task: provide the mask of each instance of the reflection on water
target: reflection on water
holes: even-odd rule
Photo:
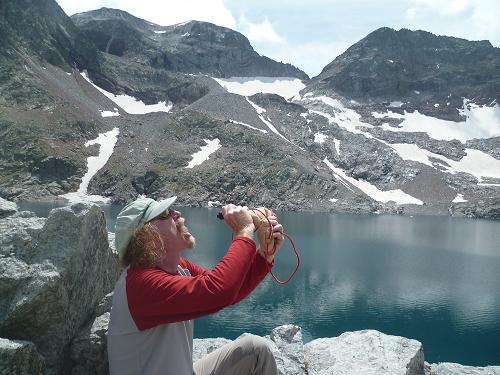
[[[302,326],[306,341],[320,337],[333,337],[350,330],[376,329],[386,333],[418,339],[423,342],[426,360],[431,362],[448,361],[472,365],[500,364],[500,223],[492,221],[456,219],[445,217],[415,217],[336,215],[320,213],[278,213],[287,233],[291,234],[301,254],[301,267],[290,284],[281,287],[269,277],[244,301],[209,317],[197,320],[195,327],[195,337],[221,337],[235,338],[245,331],[263,335],[278,325],[292,323]],[[197,238],[197,248],[185,256],[206,267],[213,267],[224,254],[231,241],[231,235],[226,226],[215,217],[218,210],[187,208],[182,210],[190,230]],[[293,271],[296,261],[290,246],[286,244],[277,257],[275,271],[279,278],[284,279]],[[119,206],[103,206],[109,219],[107,228],[112,229]]]

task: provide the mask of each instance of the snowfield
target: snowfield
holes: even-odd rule
[[[107,97],[126,112],[130,114],[144,114],[154,112],[168,112],[172,109],[173,105],[171,102],[160,102],[156,104],[148,105],[141,101],[133,97],[126,95],[115,95],[101,88],[93,83],[88,76],[87,72],[83,71],[81,74],[84,79],[86,80],[99,91]],[[111,112],[109,111],[100,112],[104,118],[105,117],[104,112]]]
[[[244,96],[251,96],[258,93],[271,93],[279,95],[286,99],[299,95],[299,91],[303,89],[305,85],[301,80],[296,78],[282,77],[233,77],[228,79],[212,78],[216,81],[230,93],[238,94]]]
[[[72,202],[79,201],[108,202],[110,199],[97,195],[87,195],[87,189],[90,181],[95,175],[107,162],[111,156],[118,138],[119,128],[115,128],[108,132],[99,134],[97,138],[87,141],[84,145],[87,147],[95,144],[99,144],[99,154],[96,156],[87,157],[87,172],[83,177],[81,183],[77,192],[68,193],[60,196]]]

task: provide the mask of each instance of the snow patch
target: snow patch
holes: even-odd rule
[[[166,33],[166,31],[160,30],[156,31],[153,32],[157,34],[162,34]]]
[[[341,169],[336,167],[326,158],[323,161],[337,176],[355,186],[373,199],[380,202],[386,203],[392,201],[398,204],[410,204],[423,205],[422,201],[404,192],[400,189],[385,191],[380,190],[375,186],[368,182],[363,180],[357,180],[349,176]]]
[[[100,111],[102,117],[113,117],[118,116],[120,115],[118,111],[117,110],[113,111],[108,111],[102,110],[104,111]]]
[[[133,97],[126,95],[115,95],[101,88],[93,83],[89,78],[86,71],[83,71],[81,74],[90,84],[120,107],[126,112],[130,114],[144,114],[154,112],[168,112],[172,109],[173,105],[171,102],[160,102],[156,104],[148,105],[140,101]]]
[[[263,133],[268,133],[267,130],[254,127],[254,126],[239,121],[233,120],[230,119],[229,122],[240,125],[259,131]]]
[[[84,145],[87,147],[95,144],[99,144],[99,152],[98,156],[92,156],[87,158],[87,171],[82,180],[77,192],[68,193],[60,196],[72,202],[82,201],[103,202],[107,202],[111,199],[96,195],[87,195],[88,184],[95,174],[107,163],[113,152],[119,132],[119,128],[115,128],[108,132],[99,134],[97,138],[87,141]]]
[[[206,145],[201,147],[201,150],[191,155],[193,159],[189,163],[185,168],[193,168],[193,167],[201,164],[205,161],[209,159],[210,155],[216,151],[221,148],[220,141],[217,137],[216,139],[210,140],[204,139]]]
[[[374,138],[372,135],[362,130],[358,129],[358,126],[365,127],[373,127],[369,124],[364,123],[357,121],[352,121],[348,119],[341,117],[333,116],[327,113],[315,110],[311,110],[311,112],[326,118],[330,124],[335,124],[354,134],[361,134],[368,138]]]
[[[328,200],[333,203],[336,203],[338,200],[339,199],[331,198]]]
[[[190,22],[192,21],[186,21],[172,25],[174,28],[181,26],[183,26],[189,23]]]
[[[291,144],[294,144],[290,141],[280,133],[278,131],[271,122],[267,119],[267,120],[263,117],[262,113],[266,112],[267,111],[263,108],[254,103],[247,97],[246,98],[246,99],[252,106],[257,112],[261,121],[274,133],[276,134],[286,141]],[[297,146],[297,147],[301,148],[298,146]]]
[[[321,144],[325,142],[324,141],[329,137],[327,135],[320,133],[322,132],[318,132],[314,134],[314,142]]]
[[[456,203],[467,202],[467,200],[465,200],[463,194],[457,194],[457,195],[452,201],[452,203]]]
[[[402,159],[416,161],[444,171],[453,174],[461,172],[470,174],[476,177],[480,183],[484,177],[500,178],[500,161],[494,158],[488,154],[478,150],[472,149],[465,149],[466,155],[461,160],[457,161],[447,158],[443,156],[421,148],[413,144],[393,144],[385,143],[390,147],[394,149]],[[442,161],[447,164],[437,163],[437,166],[430,161],[429,157]]]
[[[217,200],[218,201],[210,201],[210,199],[207,203],[207,207],[211,208],[214,207],[221,207],[222,205],[222,203],[221,202]]]
[[[355,111],[344,106],[339,100],[324,96],[310,98],[312,100],[319,101],[331,107],[334,112],[334,116],[320,111],[310,111],[328,119],[329,123],[334,123],[352,133],[357,134],[363,134],[368,138],[372,138],[374,137],[358,128],[373,128],[373,125],[360,121],[361,115]]]
[[[490,183],[479,183],[476,185],[481,186],[491,186],[500,187],[500,184]]]
[[[389,111],[383,114],[373,112],[372,115],[377,118],[384,118],[388,117],[405,119],[398,128],[394,128],[386,124],[381,125],[383,130],[395,132],[425,132],[432,138],[439,140],[450,140],[457,139],[463,143],[470,139],[479,138],[487,138],[500,136],[500,107],[497,105],[491,107],[487,106],[480,106],[473,104],[469,104],[464,101],[464,107],[459,112],[466,117],[466,121],[457,122],[439,119],[422,114],[417,111],[410,113],[405,112],[404,115],[394,113]],[[435,107],[440,105],[436,104]]]
[[[238,94],[244,96],[250,96],[259,93],[271,93],[279,95],[287,99],[299,95],[299,91],[303,89],[305,85],[300,79],[287,77],[233,77],[228,79],[216,78],[212,78],[216,81],[230,93]]]
[[[390,102],[389,107],[397,108],[401,107],[404,103],[400,101],[392,101],[394,102]]]
[[[338,156],[339,154],[340,156],[340,140],[338,139],[334,139],[335,148]]]

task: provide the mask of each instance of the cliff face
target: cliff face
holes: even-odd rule
[[[255,52],[247,38],[238,32],[206,22],[193,21],[171,26],[159,26],[133,16],[123,11],[106,8],[102,8],[98,10],[76,14],[71,17],[75,24],[100,51],[138,62],[150,67],[176,72],[208,75],[218,77],[245,76],[261,76],[296,77],[302,79],[308,78],[304,72],[290,64],[279,63]]]
[[[76,205],[69,208],[53,210],[47,219],[36,217],[32,212],[14,212],[8,202],[0,202],[1,210],[6,216],[0,220],[0,291],[2,296],[0,302],[0,321],[1,353],[0,370],[4,373],[40,373],[40,368],[45,368],[45,373],[69,373],[67,349],[78,331],[89,319],[103,296],[113,288],[118,272],[117,262],[109,246],[104,217],[97,206]]]
[[[312,79],[348,98],[361,101],[374,102],[392,101],[396,100],[424,102],[428,100],[437,100],[449,96],[460,100],[462,97],[473,98],[480,104],[490,104],[493,100],[500,101],[500,49],[493,47],[489,41],[470,41],[463,39],[435,35],[428,32],[403,29],[398,31],[388,28],[380,28],[353,45],[323,69],[320,75]]]
[[[325,67],[322,73],[310,81],[298,68],[259,56],[241,33],[208,23],[195,21],[171,26],[158,26],[119,10],[104,8],[67,17],[53,0],[31,1],[1,3],[0,24],[8,41],[0,47],[0,196],[15,200],[51,198],[77,190],[87,169],[87,157],[99,154],[98,146],[86,148],[85,143],[115,128],[120,132],[111,156],[90,182],[88,192],[110,198],[113,202],[127,202],[143,193],[155,198],[178,193],[181,204],[204,207],[210,201],[225,201],[290,210],[303,209],[342,212],[432,214],[498,218],[500,139],[498,96],[500,89],[499,50],[486,41],[475,42],[418,31],[383,29],[376,30]],[[195,153],[216,139],[222,147],[201,166],[186,168]]]

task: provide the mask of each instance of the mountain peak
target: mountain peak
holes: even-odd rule
[[[133,16],[126,12],[108,8],[102,8],[93,11],[76,14],[71,17],[77,27],[103,52],[122,57],[156,68],[177,72],[196,74],[205,74],[218,77],[245,76],[286,76],[309,79],[304,72],[290,64],[279,63],[257,53],[244,35],[236,31],[212,23],[194,20],[168,26],[161,26]]]
[[[438,36],[426,31],[405,29],[395,30],[385,26],[374,31],[353,45],[324,68],[320,75],[314,78],[315,81],[351,99],[376,101],[397,100],[410,98],[414,101],[427,100],[435,95],[442,96],[452,93],[456,95],[471,95],[471,87],[482,87],[482,95],[486,93],[485,100],[498,98],[500,80],[492,72],[500,63],[500,49],[493,47],[489,41],[474,41],[448,36]]]

